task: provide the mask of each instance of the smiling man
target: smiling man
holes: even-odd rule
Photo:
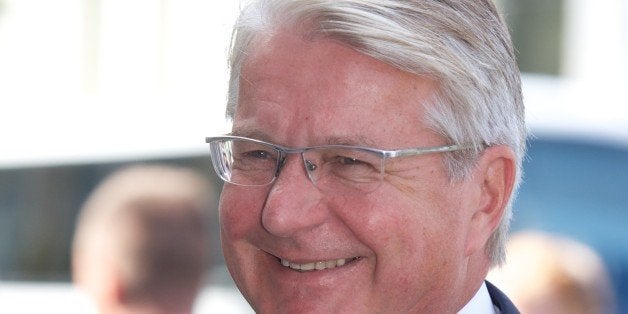
[[[225,182],[220,203],[221,230],[224,254],[235,283],[257,313],[514,313],[518,312],[504,295],[484,279],[490,267],[501,263],[511,213],[510,202],[520,178],[520,170],[526,136],[519,74],[507,30],[491,1],[379,0],[316,0],[302,1],[274,0],[253,3],[244,9],[236,25],[231,55],[231,76],[227,114],[234,124],[231,135],[208,138],[215,170]]]

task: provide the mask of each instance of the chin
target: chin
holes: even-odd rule
[[[355,299],[347,299],[346,297],[338,298],[327,298],[312,296],[299,295],[280,298],[268,299],[262,304],[251,303],[256,313],[366,313],[375,311],[371,308],[367,309],[364,302],[355,302]]]

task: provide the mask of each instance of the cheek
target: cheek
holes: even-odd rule
[[[381,303],[391,307],[401,306],[402,312],[407,310],[403,306],[417,303],[421,297],[431,297],[434,291],[442,292],[445,286],[451,283],[450,274],[454,272],[453,263],[454,245],[450,245],[447,239],[451,230],[441,220],[445,218],[437,214],[439,206],[427,200],[418,201],[415,197],[404,197],[403,192],[390,189],[353,203],[360,211],[346,217],[347,226],[353,230],[355,234],[373,253],[373,288]]]
[[[219,213],[220,222],[223,241],[235,241],[240,240],[246,236],[247,232],[260,223],[260,215],[265,197],[261,192],[248,188],[244,191],[238,187],[225,185],[221,194]]]
[[[457,214],[457,209],[452,199],[446,195],[425,189],[415,189],[411,195],[394,187],[390,187],[364,200],[365,205],[361,220],[354,227],[362,229],[361,238],[378,256],[378,261],[386,261],[390,267],[402,269],[413,262],[417,265],[423,265],[433,260],[436,264],[442,263],[444,258],[460,246],[460,238],[464,231]]]
[[[246,191],[236,186],[231,186],[225,185],[221,194],[220,206],[219,210],[220,218],[221,238],[223,253],[229,270],[236,284],[243,292],[247,298],[258,289],[254,288],[260,282],[257,277],[259,273],[255,255],[260,252],[250,243],[249,239],[254,236],[260,225],[260,214],[265,196],[251,188],[246,188]]]

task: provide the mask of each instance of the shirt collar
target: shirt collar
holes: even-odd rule
[[[479,289],[473,297],[457,314],[493,314],[497,313],[496,309],[492,303],[488,290],[485,283],[483,283]]]

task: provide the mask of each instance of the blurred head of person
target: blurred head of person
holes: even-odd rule
[[[587,245],[566,237],[532,231],[525,231],[513,235],[507,245],[507,262],[503,267],[493,269],[489,275],[489,279],[501,287],[523,313],[538,314],[600,314],[614,313],[614,295],[609,277],[603,262],[597,253]]]
[[[204,282],[208,265],[209,249],[208,211],[212,203],[212,191],[206,179],[192,170],[164,165],[137,165],[118,170],[103,181],[91,194],[81,210],[77,222],[73,245],[72,260],[73,277],[76,284],[92,297],[100,313],[191,313],[197,295]]]

